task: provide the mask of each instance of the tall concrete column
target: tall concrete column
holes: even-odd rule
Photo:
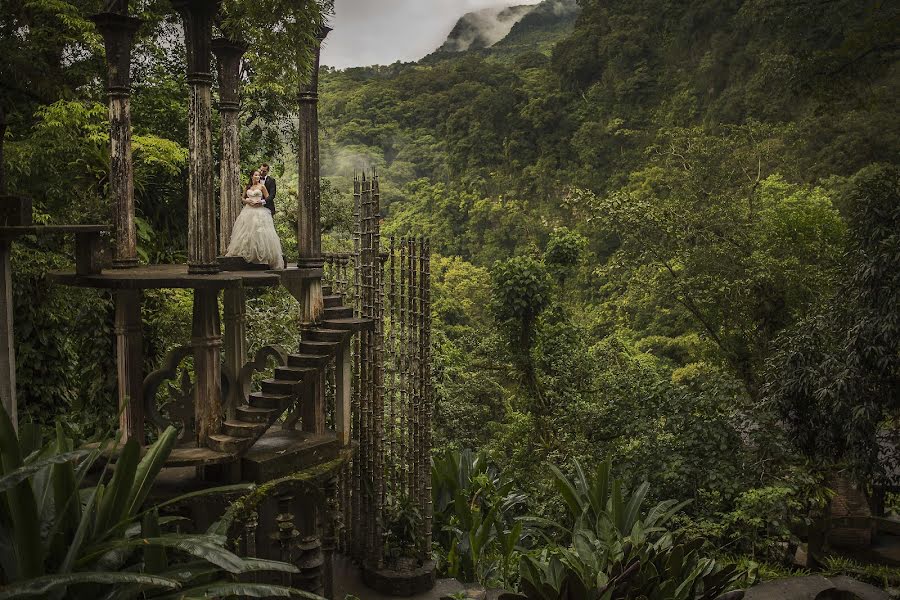
[[[322,26],[317,37],[317,42],[314,52],[314,59],[308,82],[300,87],[298,100],[299,108],[298,171],[299,175],[298,206],[298,232],[299,268],[322,268],[324,263],[321,253],[320,200],[320,167],[317,105],[318,101],[318,77],[321,43],[332,29]],[[302,307],[301,320],[308,323],[320,321],[323,312],[322,287],[320,278],[305,279],[302,285]]]
[[[212,41],[212,50],[217,60],[219,83],[219,107],[222,125],[222,151],[220,167],[220,207],[219,252],[224,255],[229,244],[233,225],[242,208],[242,187],[240,164],[239,122],[240,66],[241,59],[246,49],[246,45],[224,38],[217,38]]]
[[[130,60],[134,36],[142,21],[126,15],[127,6],[118,6],[120,12],[104,12],[91,17],[104,39],[107,62],[110,129],[110,195],[113,202],[113,217],[115,241],[113,257],[113,268],[130,268],[138,266],[136,240],[130,110]],[[140,308],[141,291],[120,291],[114,293],[119,416],[123,440],[134,438],[140,443],[144,443],[142,382],[143,378],[143,347]]]
[[[194,351],[195,389],[195,415],[199,446],[207,445],[210,435],[220,434],[224,413],[221,384],[221,353],[222,341],[217,298],[219,293],[215,290],[195,289],[193,305],[192,344]]]
[[[142,325],[141,316],[141,292],[137,290],[124,290],[115,292],[115,327],[117,366],[118,395],[120,411],[119,416],[120,427],[123,441],[134,438],[142,446],[145,441],[144,430],[143,371]]]
[[[134,36],[142,20],[121,14],[106,12],[92,16],[93,20],[104,39],[107,60],[110,127],[110,194],[114,202],[115,248],[113,263],[115,267],[132,267],[138,264],[136,246],[133,170],[132,160],[130,109],[130,59]]]
[[[212,24],[213,18],[218,8],[219,0],[175,0],[172,5],[182,14],[186,43],[188,64],[187,81],[191,87],[189,113],[189,154],[188,217],[188,269],[190,273],[215,273],[219,271],[216,255],[216,239],[211,114],[211,95],[212,75],[210,71]]]
[[[189,176],[188,271],[195,274],[218,273],[215,218],[211,113],[211,89],[213,77],[210,71],[211,56],[212,22],[219,5],[219,0],[175,0],[172,5],[182,14],[187,52],[187,81],[191,87],[189,113]],[[208,445],[210,435],[220,434],[224,410],[221,385],[221,352],[222,340],[218,306],[218,291],[210,289],[194,289],[192,343],[194,351],[195,389],[195,412],[199,446]]]
[[[244,44],[223,38],[212,40],[212,52],[216,55],[219,80],[219,104],[222,126],[222,148],[220,173],[219,251],[222,256],[226,253],[234,223],[242,208],[243,187],[241,182],[239,128],[240,60],[246,49]],[[245,289],[225,289],[224,296],[224,343],[225,365],[235,377],[247,361],[246,334],[246,310]],[[245,382],[241,388],[232,387],[226,406],[227,419],[235,418],[235,409],[249,393],[249,382]]]

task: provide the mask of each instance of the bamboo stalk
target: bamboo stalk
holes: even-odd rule
[[[425,423],[426,438],[424,443],[427,458],[428,474],[426,478],[424,520],[424,553],[423,560],[430,556],[432,541],[433,511],[432,482],[430,475],[430,467],[432,451],[432,422],[434,409],[433,400],[431,350],[431,261],[430,240],[424,239],[424,262],[424,314],[425,334],[423,347],[424,351],[425,377],[425,400],[426,404]]]
[[[384,546],[382,540],[383,509],[385,500],[384,479],[384,438],[383,423],[384,407],[383,400],[384,388],[383,333],[384,317],[382,299],[382,263],[380,257],[380,193],[378,176],[373,174],[372,185],[372,234],[373,288],[375,320],[374,337],[373,392],[375,456],[375,468],[373,472],[376,478],[375,487],[376,504],[374,525],[375,531],[375,544],[376,563],[380,569],[383,565],[383,554]]]
[[[409,490],[408,495],[411,500],[416,499],[417,482],[420,475],[418,461],[418,399],[415,384],[417,364],[416,351],[414,345],[416,338],[416,282],[415,259],[415,242],[413,238],[408,238],[408,245],[409,291],[408,295],[409,339],[408,345],[411,349],[408,377],[408,383],[410,403],[410,415],[411,433],[410,442],[411,452],[410,459],[411,475],[409,481]]]
[[[389,282],[388,295],[390,326],[388,330],[388,337],[387,346],[389,352],[387,361],[388,369],[388,386],[389,418],[388,438],[389,442],[388,453],[388,461],[390,470],[388,480],[391,494],[396,496],[397,467],[396,462],[396,445],[397,431],[395,403],[396,398],[397,360],[396,333],[396,323],[397,319],[395,258],[396,252],[394,236],[391,236],[389,242]]]
[[[397,384],[399,388],[400,399],[399,406],[400,416],[399,431],[400,453],[400,462],[398,470],[398,495],[400,489],[406,489],[407,482],[408,458],[407,431],[409,426],[408,413],[408,391],[406,386],[407,372],[406,374],[408,350],[407,337],[407,268],[406,261],[407,249],[406,238],[400,238],[400,247],[399,322],[399,340],[400,353],[398,366],[399,370]]]

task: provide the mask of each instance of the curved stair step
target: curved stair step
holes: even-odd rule
[[[346,330],[319,328],[309,328],[311,329],[306,329],[301,332],[303,339],[307,341],[317,341],[342,342],[350,332]]]
[[[319,369],[318,367],[302,367],[289,366],[285,367],[276,367],[275,372],[275,379],[280,380],[294,382],[304,381],[307,376],[317,373]]]
[[[238,420],[229,420],[224,423],[225,433],[230,436],[238,438],[255,438],[267,429],[266,423],[261,423],[249,422]]]
[[[340,345],[338,342],[333,342],[311,341],[301,341],[299,345],[299,349],[301,353],[324,355],[331,355],[336,353]]]
[[[209,436],[208,441],[208,446],[215,451],[226,453],[239,453],[246,449],[253,441],[248,438],[238,437],[222,434],[214,434]]]
[[[266,425],[275,419],[282,411],[275,409],[269,409],[253,407],[248,405],[243,405],[236,408],[238,418],[242,421],[250,423],[256,423]]]
[[[342,306],[343,298],[339,295],[323,295],[324,306],[325,308],[338,307]]]
[[[374,329],[374,320],[369,318],[352,318],[330,319],[326,319],[321,322],[321,326],[330,329],[335,330],[356,331]]]
[[[323,368],[329,363],[329,356],[317,354],[292,354],[288,356],[288,365],[292,367],[305,368]]]
[[[326,319],[331,319],[352,318],[354,315],[354,311],[352,307],[342,306],[330,307],[324,309],[323,316]]]
[[[333,289],[331,285],[327,284],[323,284],[322,287],[322,292],[323,296],[333,295]]]
[[[266,379],[261,382],[261,388],[264,393],[276,395],[294,395],[297,386],[297,382],[274,379]]]
[[[263,392],[254,392],[249,395],[248,401],[250,406],[255,408],[272,409],[283,411],[294,399],[293,395],[285,394],[274,394]]]

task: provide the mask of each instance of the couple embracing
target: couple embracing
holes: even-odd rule
[[[247,262],[267,264],[273,269],[281,269],[286,266],[279,238],[274,226],[275,198],[277,187],[276,180],[268,175],[269,166],[264,163],[259,168],[252,171],[242,199],[244,206],[234,224],[226,256],[238,256],[244,258]]]

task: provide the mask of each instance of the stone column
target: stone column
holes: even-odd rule
[[[143,372],[142,324],[141,317],[141,292],[137,290],[124,290],[115,292],[115,324],[118,394],[120,411],[119,418],[123,442],[134,437],[142,446],[145,442],[144,431]]]
[[[195,391],[195,413],[198,436],[198,445],[203,446],[207,445],[209,436],[220,433],[222,425],[223,409],[221,383],[221,351],[222,341],[217,298],[219,293],[213,289],[195,289],[193,305],[192,344],[194,351]]]
[[[348,446],[351,442],[351,422],[352,364],[351,339],[349,337],[342,343],[338,351],[335,364],[335,396],[334,419],[335,432],[338,439],[343,446]]]
[[[130,68],[131,50],[134,36],[141,23],[140,19],[110,12],[93,15],[93,20],[104,39],[107,60],[110,127],[110,194],[114,202],[115,247],[113,265],[117,267],[131,267],[138,265],[134,216],[134,189],[132,163],[130,109]]]
[[[237,378],[242,368],[247,363],[246,322],[246,300],[245,289],[241,287],[236,289],[225,289],[223,301],[224,331],[224,344],[225,364],[234,379],[225,407],[226,418],[232,420],[236,418],[236,408],[246,400],[250,392],[249,381],[239,382]]]
[[[334,599],[334,582],[333,561],[336,542],[336,522],[338,515],[337,493],[338,493],[337,477],[331,475],[324,483],[324,505],[322,509],[324,520],[322,543],[322,550],[324,563],[323,568],[323,578],[324,596],[329,599]]]
[[[299,268],[322,268],[324,264],[321,254],[320,202],[320,172],[317,104],[318,100],[318,75],[321,44],[331,29],[327,27],[322,27],[317,37],[313,63],[308,82],[300,87],[299,96],[299,114],[298,167],[299,179],[298,202],[298,232]],[[309,323],[320,321],[323,312],[322,287],[319,277],[303,281],[301,321]]]
[[[242,189],[240,165],[239,116],[240,62],[246,48],[243,44],[223,38],[212,40],[212,51],[217,59],[219,82],[219,103],[222,125],[222,151],[220,169],[220,186],[219,251],[222,256],[226,253],[234,223],[242,208]],[[235,378],[247,360],[246,337],[246,297],[244,288],[224,290],[224,321],[225,335],[224,342],[225,364]],[[226,405],[227,419],[235,419],[235,411],[240,402],[249,392],[249,381],[239,388],[236,384],[231,390]]]
[[[113,215],[115,242],[113,257],[113,268],[130,268],[138,266],[136,242],[133,171],[130,112],[130,60],[134,36],[142,20],[125,15],[126,7],[119,7],[121,12],[104,12],[91,17],[104,39],[107,60],[110,131],[110,194],[113,201]],[[116,347],[120,427],[124,441],[133,437],[140,443],[144,443],[142,382],[143,378],[143,347],[140,309],[141,291],[114,291]]]
[[[174,0],[173,5],[183,16],[188,64],[187,80],[191,87],[189,114],[189,161],[188,212],[189,216],[188,233],[188,269],[190,273],[215,273],[220,270],[216,259],[216,244],[211,117],[211,95],[212,75],[210,71],[212,22],[218,7],[218,0]]]
[[[219,83],[219,104],[222,126],[222,151],[220,169],[220,207],[219,252],[224,255],[228,246],[234,222],[242,208],[242,187],[240,167],[239,118],[240,60],[247,48],[242,44],[223,38],[218,38],[212,41],[212,50],[217,60]]]

